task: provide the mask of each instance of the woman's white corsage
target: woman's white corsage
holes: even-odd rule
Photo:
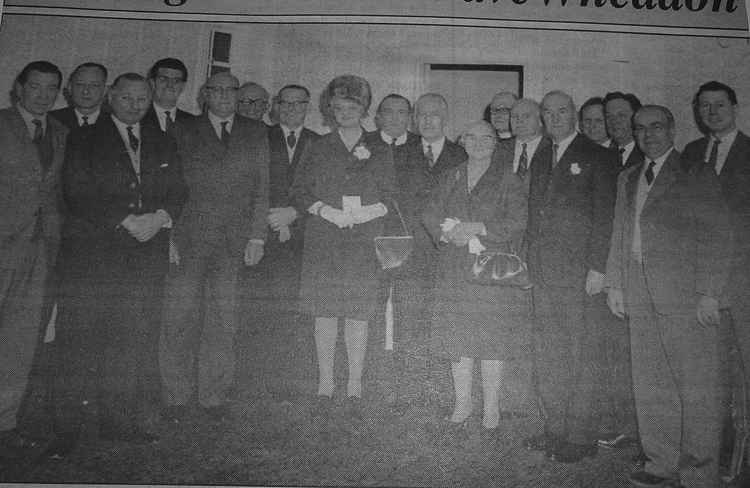
[[[582,170],[578,163],[572,163],[570,167],[570,173],[573,175],[578,175],[580,174]]]
[[[361,143],[354,148],[354,149],[352,153],[358,160],[362,160],[370,158],[371,154],[371,152]]]

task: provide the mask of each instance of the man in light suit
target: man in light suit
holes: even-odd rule
[[[603,99],[604,103],[607,131],[612,140],[610,147],[618,153],[621,170],[642,162],[643,156],[642,152],[635,142],[632,126],[632,115],[642,106],[640,101],[633,93],[608,92]]]
[[[98,63],[92,62],[88,62],[78,65],[71,74],[65,91],[69,101],[69,106],[50,112],[50,114],[64,124],[70,130],[95,124],[101,113],[102,104],[106,95],[106,84],[108,73],[106,67]]]
[[[228,391],[233,386],[235,366],[234,340],[237,329],[237,284],[240,267],[257,265],[263,256],[267,232],[269,151],[265,125],[260,122],[235,115],[239,80],[229,72],[221,72],[210,77],[201,89],[208,108],[204,114],[177,126],[174,132],[190,195],[181,217],[175,220],[169,257],[173,265],[167,280],[160,347],[160,368],[165,391],[163,417],[172,422],[182,421],[188,411],[188,402],[197,386],[198,402],[204,414],[211,420],[222,420],[228,413]],[[199,337],[198,349],[194,347],[194,337]],[[197,361],[197,381],[194,373]]]
[[[721,358],[730,358],[729,349],[732,345],[738,346],[744,370],[744,380],[750,392],[750,276],[746,271],[750,266],[750,138],[736,127],[737,97],[732,88],[720,82],[712,81],[701,85],[694,99],[694,103],[699,121],[707,130],[707,135],[688,144],[683,153],[684,166],[695,168],[705,165],[713,169],[718,176],[724,199],[729,209],[732,228],[734,249],[730,279],[720,299],[721,314],[720,335],[724,351]],[[727,361],[722,364],[724,377],[728,377],[729,366]]]
[[[88,405],[98,403],[99,438],[136,443],[154,442],[159,438],[149,431],[149,420],[159,393],[157,359],[159,298],[168,266],[169,232],[187,196],[179,159],[173,140],[155,127],[141,122],[151,103],[150,88],[146,79],[137,73],[125,73],[115,79],[109,91],[109,104],[113,112],[99,118],[90,131],[74,131],[69,140],[63,172],[64,195],[70,210],[65,234],[76,241],[74,261],[80,265],[67,267],[62,286],[66,292],[60,297],[56,339],[59,359],[54,391],[56,439],[46,452],[49,457],[63,457],[76,447]]]
[[[17,416],[26,387],[32,362],[42,326],[49,317],[43,311],[48,275],[54,266],[58,248],[61,219],[60,172],[63,160],[67,130],[59,121],[47,115],[55,102],[61,85],[62,75],[57,66],[45,61],[38,61],[27,64],[17,77],[14,84],[15,106],[0,111],[0,207],[0,449],[28,448],[29,441],[17,428]]]
[[[719,298],[728,278],[731,262],[731,233],[727,211],[722,199],[717,178],[711,169],[702,168],[689,174],[682,170],[679,154],[673,148],[675,125],[671,112],[663,106],[647,105],[638,110],[633,119],[637,140],[646,157],[645,163],[627,169],[619,175],[616,213],[607,267],[608,304],[618,317],[628,316],[631,330],[632,375],[641,442],[648,460],[644,469],[631,473],[630,480],[638,486],[659,486],[676,482],[690,488],[720,486],[718,458],[721,421],[719,391],[719,349],[718,342]]]
[[[143,119],[143,123],[158,128],[163,132],[171,132],[173,125],[186,120],[192,119],[194,115],[177,107],[178,102],[188,78],[187,68],[181,60],[174,58],[164,58],[155,62],[148,72],[148,79],[152,94],[152,104]]]
[[[531,167],[531,184],[527,233],[529,271],[534,285],[534,303],[536,322],[534,342],[539,401],[545,416],[545,432],[527,440],[528,449],[543,450],[548,457],[563,462],[575,462],[596,453],[596,430],[592,416],[594,347],[597,331],[588,329],[584,317],[585,295],[594,295],[602,291],[615,199],[615,155],[610,151],[592,142],[585,136],[576,132],[577,113],[571,97],[559,90],[546,94],[541,105],[545,128],[553,143],[549,158],[542,164]]]

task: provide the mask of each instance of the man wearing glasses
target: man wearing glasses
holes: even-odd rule
[[[144,117],[143,123],[157,126],[164,132],[171,132],[172,127],[175,123],[194,118],[193,114],[177,108],[177,103],[184,89],[188,74],[187,69],[183,62],[175,58],[165,58],[157,61],[150,69],[148,73],[148,79],[153,95],[152,105]]]
[[[518,98],[513,92],[503,91],[495,95],[485,111],[485,119],[492,124],[496,131],[498,138],[502,140],[511,138],[512,136],[510,123],[511,109],[516,102]]]
[[[175,126],[174,133],[190,196],[181,217],[175,221],[170,246],[171,268],[167,279],[160,349],[160,367],[164,385],[166,408],[163,413],[167,421],[180,422],[185,418],[193,391],[197,389],[198,403],[207,420],[220,421],[228,414],[228,392],[233,385],[235,366],[234,341],[238,317],[236,312],[238,275],[242,266],[255,266],[263,256],[268,206],[268,146],[265,126],[259,122],[236,116],[238,81],[230,72],[220,72],[210,77],[202,89],[201,97],[206,101],[206,111],[200,116]],[[194,337],[200,337],[200,347],[194,348]],[[194,371],[197,362],[197,379]]]
[[[262,121],[265,114],[268,110],[269,106],[269,93],[264,87],[257,83],[253,82],[247,82],[239,87],[237,102],[237,111],[241,116],[255,120]]]

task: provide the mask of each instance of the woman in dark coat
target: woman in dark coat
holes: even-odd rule
[[[528,332],[529,292],[514,288],[480,285],[468,281],[467,274],[475,260],[476,253],[482,250],[520,250],[527,218],[528,180],[513,173],[513,145],[507,144],[498,145],[491,124],[481,121],[470,125],[461,137],[469,159],[455,169],[445,172],[438,187],[433,193],[423,215],[424,223],[440,250],[432,335],[434,353],[451,359],[455,393],[454,410],[449,425],[458,426],[471,414],[471,378],[474,358],[481,360],[484,409],[482,422],[485,432],[492,433],[499,423],[498,389],[502,361],[516,358]]]
[[[383,142],[364,144],[364,132],[360,124],[370,105],[371,95],[369,84],[360,77],[346,75],[332,79],[321,98],[321,110],[326,118],[334,123],[333,131],[317,140],[302,157],[300,170],[291,190],[291,198],[298,212],[311,214],[306,223],[300,293],[301,310],[315,317],[315,338],[319,371],[318,404],[317,413],[327,414],[335,388],[333,366],[339,318],[344,318],[344,333],[349,369],[347,392],[348,410],[352,416],[361,417],[361,379],[367,342],[368,321],[373,314],[376,301],[378,263],[375,254],[373,238],[382,232],[383,218],[388,212],[385,203],[389,201],[394,185],[393,164],[389,149]]]

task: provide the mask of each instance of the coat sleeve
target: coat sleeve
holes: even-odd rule
[[[297,211],[301,215],[306,215],[309,208],[316,202],[320,200],[316,194],[316,184],[315,171],[317,166],[316,162],[318,158],[318,141],[314,141],[307,146],[300,157],[298,170],[295,172],[295,176],[289,193],[290,203]]]
[[[488,234],[480,240],[499,244],[515,252],[522,252],[522,246],[528,219],[528,196],[525,191],[524,181],[504,182],[502,186],[503,190],[497,207],[491,219],[483,223]]]
[[[257,135],[253,134],[255,150],[253,159],[251,163],[253,167],[254,175],[254,183],[252,205],[250,212],[249,234],[248,239],[256,239],[265,240],[267,235],[267,226],[266,219],[269,208],[269,164],[270,156],[268,144],[268,138],[265,131],[258,131]]]
[[[441,176],[437,186],[431,193],[426,203],[422,216],[422,223],[436,246],[441,244],[440,239],[442,232],[440,225],[446,217],[449,217],[446,213],[447,200],[453,187],[461,178],[461,172],[457,169],[452,169],[444,172]]]
[[[630,171],[623,171],[619,176],[617,184],[617,192],[614,215],[613,225],[606,267],[606,272],[605,287],[617,289],[624,289],[624,263],[623,244],[625,241],[625,225],[627,217],[627,206],[626,184]]]
[[[729,217],[729,212],[722,196],[718,179],[712,170],[702,170],[694,172],[687,176],[689,180],[683,205],[692,206],[694,221],[694,247],[696,254],[694,259],[695,273],[695,288],[697,293],[719,299],[727,283],[732,263],[732,234]]]
[[[592,211],[592,227],[589,236],[587,248],[588,252],[586,262],[588,268],[604,274],[606,269],[607,257],[610,247],[617,187],[617,160],[615,154],[600,147],[593,164],[591,199]]]

